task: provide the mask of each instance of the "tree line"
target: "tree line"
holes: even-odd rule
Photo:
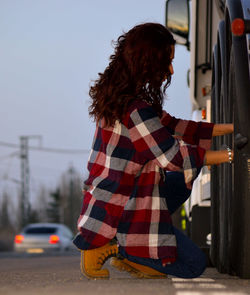
[[[27,224],[29,223],[44,222],[49,222],[62,223],[66,225],[71,229],[74,234],[77,230],[76,224],[80,213],[82,201],[82,176],[71,166],[67,171],[62,174],[59,183],[54,190],[50,190],[44,186],[40,187],[35,197],[35,199],[29,206],[28,215],[25,219]],[[19,209],[21,205],[20,203],[21,198],[19,198],[19,203],[16,209],[11,201],[11,197],[7,191],[2,191],[0,198],[0,241],[1,239],[1,234],[10,233],[15,233],[21,230],[23,225],[22,221],[22,217]],[[12,217],[16,215],[16,219]]]

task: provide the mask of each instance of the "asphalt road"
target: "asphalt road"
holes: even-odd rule
[[[208,268],[200,278],[188,280],[170,277],[166,279],[158,279],[152,280],[131,278],[130,275],[124,272],[120,272],[110,267],[107,262],[105,266],[110,270],[110,280],[89,280],[81,275],[79,267],[80,258],[78,253],[69,253],[65,255],[35,256],[4,254],[0,254],[0,294],[6,295],[10,294],[29,295],[37,295],[44,294],[48,295],[81,294],[87,295],[91,294],[102,295],[125,294],[134,295],[157,295],[168,294],[184,295],[191,294],[198,295],[202,294],[213,295],[250,295],[250,280],[242,280],[236,277],[220,274],[213,268]]]

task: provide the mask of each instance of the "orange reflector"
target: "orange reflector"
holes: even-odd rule
[[[245,28],[245,24],[243,19],[237,18],[235,19],[234,19],[231,25],[231,29],[233,34],[237,36],[240,36],[244,34]]]
[[[201,111],[201,116],[204,121],[206,118],[206,110],[204,107]]]
[[[60,240],[58,236],[56,235],[51,235],[49,241],[50,244],[57,244],[59,241]]]
[[[22,235],[16,235],[15,238],[15,243],[18,244],[22,243],[24,239],[24,236]]]

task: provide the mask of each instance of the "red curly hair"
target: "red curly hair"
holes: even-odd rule
[[[126,33],[120,36],[116,42],[115,52],[110,58],[110,63],[103,73],[99,73],[99,77],[90,89],[89,94],[92,99],[92,103],[89,108],[89,114],[97,121],[104,118],[107,126],[112,126],[116,120],[122,121],[123,118],[130,103],[135,99],[141,99],[146,101],[152,105],[159,115],[161,115],[164,94],[171,81],[171,74],[168,69],[171,63],[171,58],[172,48],[175,43],[174,38],[167,28],[160,24],[156,23],[146,23],[136,26]],[[166,78],[166,82],[162,88],[162,83]]]

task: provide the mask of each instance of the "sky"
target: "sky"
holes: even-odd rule
[[[123,32],[127,31],[137,24],[145,22],[156,22],[164,24],[165,20],[165,0],[32,0],[0,0],[0,133],[0,199],[3,191],[11,192],[15,203],[20,187],[20,136],[29,136],[29,146],[34,147],[42,146],[54,150],[50,151],[29,149],[30,184],[31,198],[35,198],[42,184],[53,189],[57,186],[61,175],[72,165],[82,176],[86,177],[86,166],[95,127],[94,123],[88,114],[89,99],[88,92],[91,84],[105,68],[109,61],[109,56],[113,53],[112,40],[116,40]],[[164,108],[174,116],[187,119],[191,118],[191,106],[187,84],[187,73],[190,62],[190,56],[185,47],[177,45],[173,66],[175,71],[170,88],[168,88]],[[61,149],[70,151],[67,153],[60,152]]]

